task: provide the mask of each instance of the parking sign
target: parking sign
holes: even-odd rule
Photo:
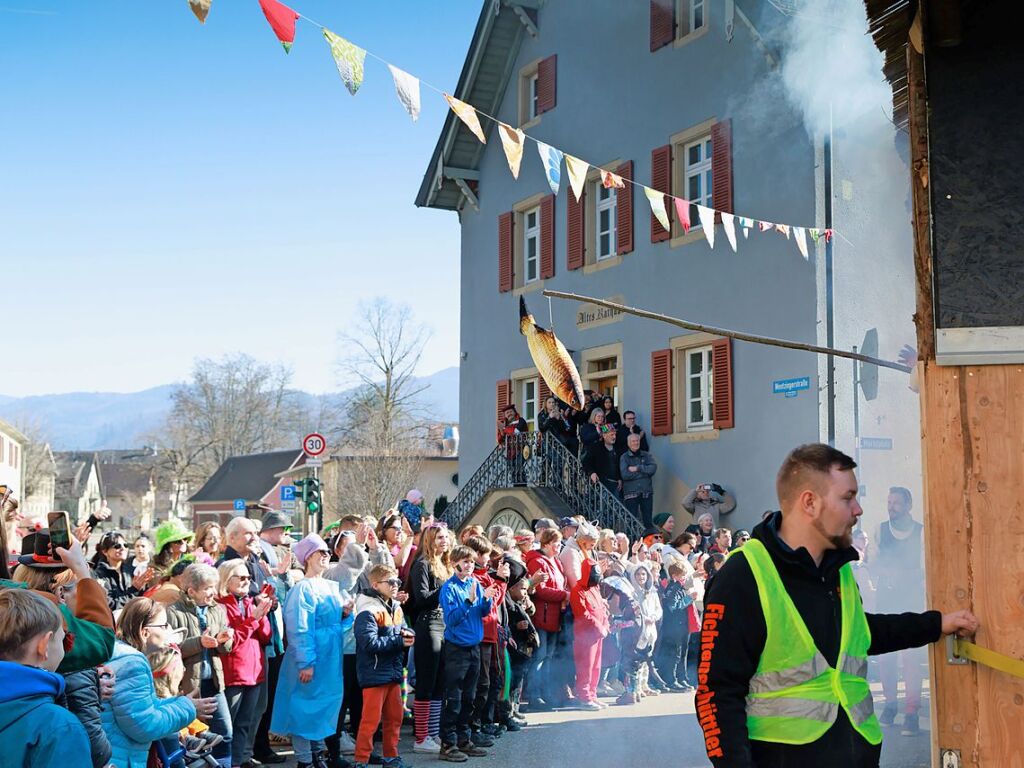
[[[246,499],[235,499],[233,503],[233,507],[235,511],[239,511],[244,512],[246,508]]]
[[[296,487],[292,485],[283,485],[280,489],[280,495],[281,501],[294,501],[296,497],[295,495]]]

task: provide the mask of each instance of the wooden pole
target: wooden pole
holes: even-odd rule
[[[696,323],[610,301],[566,292],[551,290],[543,290],[543,295],[549,297],[589,303],[626,313],[666,323],[694,331],[701,331],[742,341],[805,351],[851,359],[911,374],[913,369],[899,363],[885,360],[858,353],[770,337],[755,335]]]

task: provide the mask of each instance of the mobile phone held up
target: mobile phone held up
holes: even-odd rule
[[[50,512],[47,516],[51,547],[55,557],[56,555],[56,549],[61,548],[68,549],[71,545],[71,529],[68,513],[61,511],[59,512]]]

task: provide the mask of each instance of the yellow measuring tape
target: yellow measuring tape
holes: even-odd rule
[[[1024,678],[1024,660],[1016,659],[977,645],[964,639],[956,638],[954,642],[954,652],[957,657],[970,660],[1016,677]]]

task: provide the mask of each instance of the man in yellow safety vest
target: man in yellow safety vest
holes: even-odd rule
[[[934,611],[886,615],[865,613],[850,563],[858,558],[851,536],[863,511],[857,500],[856,464],[850,457],[825,444],[810,444],[793,449],[784,462],[775,481],[781,509],[756,527],[750,541],[730,555],[705,595],[696,699],[697,716],[704,733],[706,750],[715,768],[778,768],[797,765],[809,768],[868,768],[878,766],[883,732],[876,718],[867,677],[867,656],[930,644],[946,634],[972,635],[979,625],[975,616],[966,610],[945,614]]]

